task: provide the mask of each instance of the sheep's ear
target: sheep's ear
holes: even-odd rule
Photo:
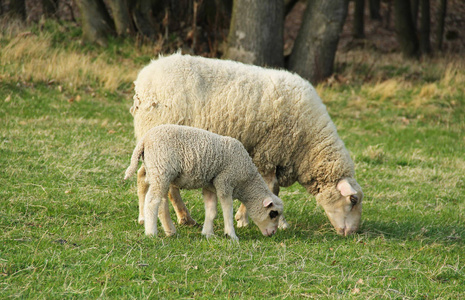
[[[263,206],[267,208],[272,206],[273,205],[273,201],[271,197],[268,197],[264,199],[263,202]]]
[[[341,195],[345,197],[357,194],[356,190],[353,188],[347,180],[348,179],[343,179],[339,181],[337,185],[337,189],[341,194]]]

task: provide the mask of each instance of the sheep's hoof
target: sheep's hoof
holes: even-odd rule
[[[237,223],[237,227],[239,228],[243,227],[247,227],[249,224],[248,220],[238,219],[236,219]]]
[[[290,226],[285,219],[280,219],[279,221],[278,228],[282,230],[285,230],[289,228]]]
[[[142,225],[144,224],[144,218],[143,217],[139,217],[138,222],[141,226]]]
[[[186,216],[178,220],[178,223],[181,225],[190,226],[190,227],[198,225],[197,224],[197,222],[189,216]]]

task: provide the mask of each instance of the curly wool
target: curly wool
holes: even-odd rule
[[[334,185],[341,178],[354,176],[354,165],[343,143],[320,98],[311,84],[297,75],[283,70],[267,69],[231,61],[204,58],[178,54],[173,54],[153,61],[141,70],[135,82],[134,104],[131,109],[134,119],[136,138],[140,139],[148,129],[156,125],[169,123],[192,126],[235,138],[242,142],[261,174],[266,174],[275,170],[278,181],[280,186],[288,186],[297,181],[311,193],[316,194],[328,184]]]

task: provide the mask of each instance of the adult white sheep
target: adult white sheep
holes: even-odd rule
[[[271,236],[276,232],[283,207],[281,199],[271,192],[242,144],[234,138],[221,136],[202,129],[169,124],[157,126],[148,131],[144,137],[139,141],[132,154],[131,163],[126,172],[125,179],[129,178],[137,169],[139,158],[143,157],[149,188],[145,199],[140,208],[140,218],[145,219],[145,235],[157,235],[156,216],[158,215],[166,234],[170,235],[175,233],[175,228],[169,214],[167,199],[170,185],[180,188],[192,189],[203,188],[206,213],[202,233],[208,237],[213,235],[213,221],[217,214],[217,194],[220,199],[223,211],[225,234],[230,236],[234,240],[238,239],[235,233],[233,221],[233,199],[239,199],[245,206],[250,213],[251,217],[264,235]],[[162,208],[159,214],[160,203]]]
[[[135,82],[134,102],[131,111],[134,121],[136,139],[140,139],[148,129],[156,125],[168,123],[186,125],[199,128],[238,139],[242,143],[272,191],[277,195],[280,186],[288,186],[297,181],[316,197],[317,202],[323,207],[329,219],[339,234],[347,235],[356,231],[360,224],[363,192],[354,178],[354,164],[320,98],[311,84],[297,75],[283,70],[268,69],[230,61],[175,54],[153,61],[141,70]],[[179,191],[174,188],[170,190],[171,198],[180,222],[193,221],[180,198]],[[144,198],[147,187],[145,183],[145,171],[142,166],[138,173],[138,188],[139,198]],[[239,227],[248,224],[245,207],[241,205],[236,215]],[[287,223],[281,218],[280,227],[288,227]]]

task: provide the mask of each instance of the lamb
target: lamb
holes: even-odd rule
[[[206,212],[202,234],[210,237],[213,233],[213,221],[217,214],[217,195],[220,199],[223,211],[224,223],[224,233],[234,240],[239,240],[234,231],[233,206],[233,199],[238,198],[249,212],[252,219],[259,227],[263,235],[270,236],[276,232],[283,207],[282,200],[271,192],[242,144],[234,138],[221,136],[201,129],[177,125],[161,125],[150,129],[138,143],[133,152],[130,165],[126,171],[125,180],[129,178],[137,169],[139,158],[143,157],[146,173],[146,178],[149,186],[145,201],[141,206],[142,220],[145,216],[145,235],[157,235],[156,216],[158,215],[166,234],[171,235],[175,233],[175,227],[169,215],[167,197],[170,185],[180,188],[192,189],[203,188],[203,192]]]
[[[316,197],[317,202],[323,207],[331,223],[339,234],[348,235],[358,230],[361,217],[363,192],[355,179],[354,164],[322,101],[311,84],[297,75],[283,70],[268,69],[225,60],[203,58],[176,53],[153,61],[141,70],[135,82],[134,103],[130,110],[133,115],[136,139],[140,139],[150,127],[161,124],[177,124],[195,127],[238,139],[244,146],[271,190],[277,195],[281,186],[288,186],[297,181]],[[180,223],[193,223],[177,189],[171,188],[170,196]],[[138,171],[138,193],[140,199],[144,199],[146,190],[144,165]],[[242,204],[236,215],[237,227],[246,226],[248,222],[246,209]],[[289,225],[281,215],[280,228],[285,228]]]

